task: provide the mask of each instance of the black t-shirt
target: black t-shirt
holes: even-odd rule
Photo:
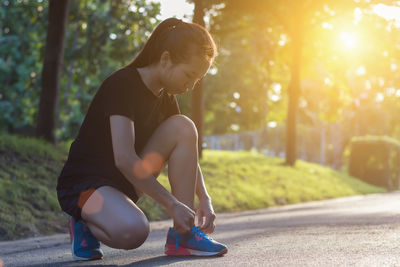
[[[137,155],[141,152],[151,136],[160,123],[172,115],[181,113],[176,99],[174,95],[170,95],[164,92],[158,97],[153,94],[146,86],[142,80],[136,68],[127,66],[110,75],[102,84],[93,99],[81,127],[77,137],[71,145],[67,162],[65,164],[59,179],[63,180],[64,184],[70,181],[75,183],[77,178],[87,176],[99,176],[119,181],[125,178],[115,165],[111,139],[110,120],[110,115],[122,115],[127,117],[134,122],[135,135],[135,148]]]

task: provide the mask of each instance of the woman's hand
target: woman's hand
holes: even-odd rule
[[[212,200],[208,197],[204,197],[199,199],[199,205],[196,214],[198,222],[198,225],[204,233],[209,234],[210,234],[214,231],[215,227],[215,222],[216,216],[213,209],[211,201]]]
[[[187,206],[181,202],[177,201],[173,206],[170,213],[174,223],[174,230],[179,233],[183,234],[191,231],[192,228],[194,224],[195,212]]]

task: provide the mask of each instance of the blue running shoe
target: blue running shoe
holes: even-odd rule
[[[103,253],[100,247],[100,242],[93,235],[88,227],[81,221],[75,221],[72,217],[69,221],[69,229],[71,241],[71,245],[72,255],[74,259],[79,260],[91,260],[100,259],[103,257]]]
[[[172,227],[168,230],[167,239],[165,247],[165,254],[169,255],[178,256],[186,256],[190,255],[199,256],[213,256],[222,255],[227,253],[227,247],[221,243],[217,242],[203,232],[202,230],[195,226],[193,226],[190,232],[185,234],[180,234],[174,231]]]

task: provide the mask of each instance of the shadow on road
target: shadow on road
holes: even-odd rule
[[[123,265],[104,265],[101,260],[97,261],[79,261],[79,262],[72,260],[70,261],[54,262],[50,264],[43,264],[31,265],[31,267],[46,267],[61,266],[59,267],[66,266],[95,266],[110,267],[114,267],[118,266],[120,267],[143,266],[162,266],[184,261],[185,261],[189,266],[190,262],[197,261],[201,260],[203,262],[207,261],[207,259],[211,260],[215,258],[219,258],[224,256],[206,257],[184,256],[175,257],[177,256],[169,256],[163,255],[165,256],[160,256],[154,257]]]
[[[203,262],[208,259],[218,258],[222,256],[210,257],[202,257],[186,256],[182,257],[170,256],[157,256],[159,257],[155,257],[143,260],[122,266],[130,267],[131,266],[153,266],[157,265],[158,266],[169,265],[173,263],[184,261],[189,265],[191,261],[197,261],[201,260]]]

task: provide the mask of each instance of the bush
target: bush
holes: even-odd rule
[[[363,137],[356,137],[351,140],[351,150],[349,162],[349,169],[348,167],[349,174],[371,184],[385,187],[390,190],[397,189],[399,185],[400,171],[400,142],[392,138],[384,136],[365,136]]]

